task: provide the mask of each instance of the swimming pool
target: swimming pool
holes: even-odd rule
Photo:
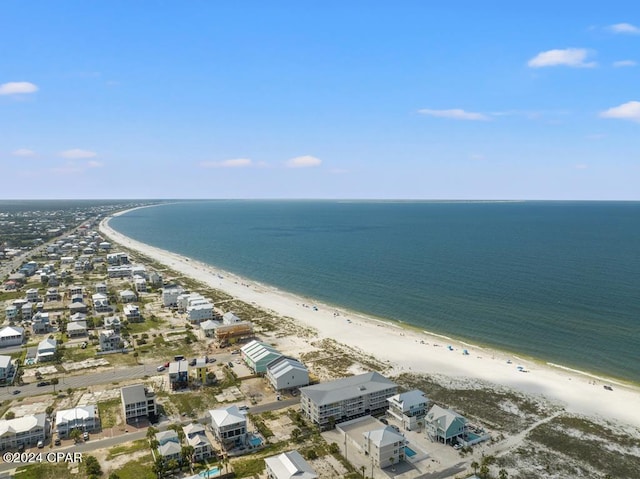
[[[249,440],[250,445],[254,447],[257,447],[261,445],[262,443],[262,439],[259,437],[251,437]]]
[[[414,457],[417,453],[412,449],[408,446],[405,446],[404,448],[406,456],[409,457]]]
[[[220,473],[220,469],[218,467],[214,467],[206,471],[202,471],[198,474],[200,477],[207,478],[217,475]]]

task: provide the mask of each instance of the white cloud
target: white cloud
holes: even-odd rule
[[[66,150],[59,153],[58,156],[69,159],[83,159],[96,157],[97,153],[88,150],[76,149],[69,149],[71,150]]]
[[[86,167],[89,168],[100,168],[104,166],[102,162],[97,161],[93,160],[91,160],[86,163]]]
[[[637,62],[633,60],[620,60],[622,61],[617,61],[613,62],[613,66],[617,68],[620,67],[629,67],[636,66]]]
[[[618,34],[640,34],[640,28],[628,23],[619,23],[609,26],[608,29],[612,32]]]
[[[315,157],[308,155],[304,156],[301,156],[289,159],[286,163],[286,166],[290,168],[295,168],[314,167],[319,166],[322,162],[321,160]]]
[[[605,118],[624,119],[633,121],[640,122],[640,101],[630,101],[615,107],[609,108],[608,110],[601,112],[599,116]]]
[[[587,62],[585,61],[589,55],[589,51],[585,49],[573,48],[568,48],[566,49],[557,49],[545,51],[540,53],[530,60],[528,62],[528,67],[537,68],[553,66],[564,66],[584,68],[596,67],[596,62]]]
[[[33,93],[38,91],[38,87],[34,84],[29,82],[9,82],[0,85],[0,95],[7,95],[24,94]]]
[[[434,110],[432,109],[421,109],[417,112],[424,115],[431,116],[441,118],[446,118],[460,120],[483,121],[489,120],[489,117],[481,113],[472,112],[468,112],[464,110],[460,109]]]
[[[236,168],[249,167],[253,165],[252,159],[240,158],[237,159],[231,159],[220,161],[204,161],[200,162],[200,166],[204,168]]]
[[[20,157],[32,157],[36,156],[36,152],[32,150],[24,148],[20,148],[11,152],[12,157],[13,156]]]

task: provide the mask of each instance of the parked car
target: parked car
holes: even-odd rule
[[[37,448],[44,448],[44,442],[41,440],[40,439],[37,443]]]
[[[169,362],[166,362],[164,365],[165,368],[168,368],[170,364]]]
[[[61,442],[60,438],[55,438],[54,443],[56,446],[60,446],[61,444]]]
[[[11,393],[14,395],[20,394],[21,392],[21,391],[16,389],[17,390],[15,390]]]
[[[86,440],[84,441],[89,440],[89,434],[88,432],[84,432],[83,435],[83,439]]]
[[[230,368],[233,368],[234,366],[234,364],[230,361],[227,363]]]
[[[157,371],[160,372],[165,370],[165,366],[163,365],[161,365],[157,367]]]
[[[209,363],[214,363],[218,360],[215,358],[208,358],[207,361]]]
[[[191,360],[190,359],[189,366],[195,366],[197,361],[195,358]]]
[[[49,381],[41,381],[37,383],[37,387],[42,387],[51,385],[51,382]]]
[[[237,349],[231,352],[233,353],[230,354],[240,354],[241,352],[241,351]]]

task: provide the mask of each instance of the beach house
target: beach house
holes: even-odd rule
[[[91,432],[99,429],[100,425],[97,408],[92,405],[82,405],[71,409],[61,410],[56,412],[55,421],[55,430],[59,438],[63,439],[68,437],[72,430],[77,429],[83,432]]]
[[[323,429],[331,429],[337,423],[365,415],[373,415],[384,412],[388,408],[387,399],[397,393],[397,385],[375,371],[362,374],[302,388],[300,389],[301,401],[301,411],[309,420],[318,425]]]
[[[317,479],[319,476],[311,466],[307,462],[297,450],[288,451],[278,455],[265,458],[265,467],[268,479]]]
[[[162,288],[162,305],[165,307],[177,307],[177,301],[178,297],[184,292],[183,288],[179,285],[167,285]]]
[[[395,395],[388,399],[389,408],[388,409],[388,414],[402,424],[402,427],[407,430],[413,430],[423,425],[429,401],[424,392],[417,390],[410,391]]]
[[[99,339],[100,351],[104,352],[109,351],[119,350],[123,348],[123,342],[120,334],[113,330],[109,329],[106,329],[99,332]]]
[[[182,389],[187,387],[189,378],[188,371],[189,366],[187,360],[177,361],[170,362],[169,367],[169,383],[172,390]]]
[[[57,346],[57,340],[52,338],[47,338],[40,342],[37,348],[36,359],[37,362],[41,362],[50,361],[54,359],[56,354]]]
[[[121,388],[121,402],[125,419],[127,423],[133,423],[141,420],[153,418],[157,415],[157,408],[155,394],[153,390],[144,386],[143,384],[134,384],[136,385],[126,386]]]
[[[49,425],[44,413],[25,416],[8,420],[0,420],[0,451],[16,449],[22,446],[29,447],[37,445],[39,441],[44,441],[46,438],[46,433],[49,429]]]
[[[309,385],[309,373],[307,368],[302,363],[295,359],[288,357],[282,356],[268,363],[265,376],[273,388],[277,391],[290,390]]]
[[[245,416],[235,405],[227,408],[210,410],[209,414],[211,418],[211,425],[215,438],[226,448],[244,444],[246,440],[247,432],[247,421]]]
[[[194,448],[194,452],[193,461],[202,461],[212,456],[214,451],[210,442],[206,435],[205,429],[203,425],[198,423],[192,423],[182,427],[187,443]]]
[[[441,442],[447,444],[454,444],[458,438],[462,439],[464,433],[467,420],[462,416],[450,409],[446,409],[434,404],[425,417],[426,435],[433,441]]]
[[[407,443],[405,437],[390,426],[384,426],[384,427],[365,432],[363,434],[363,449],[365,453],[371,457],[374,464],[382,469],[396,464],[405,459],[405,450],[404,448]]]
[[[269,344],[254,340],[240,348],[242,358],[249,368],[258,374],[266,372],[268,363],[269,364],[283,355]]]
[[[15,367],[12,360],[12,357],[7,355],[0,355],[0,384],[11,383],[15,375]]]

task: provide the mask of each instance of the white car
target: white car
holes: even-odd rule
[[[161,372],[165,370],[165,366],[163,365],[161,365],[156,368],[158,372]]]

